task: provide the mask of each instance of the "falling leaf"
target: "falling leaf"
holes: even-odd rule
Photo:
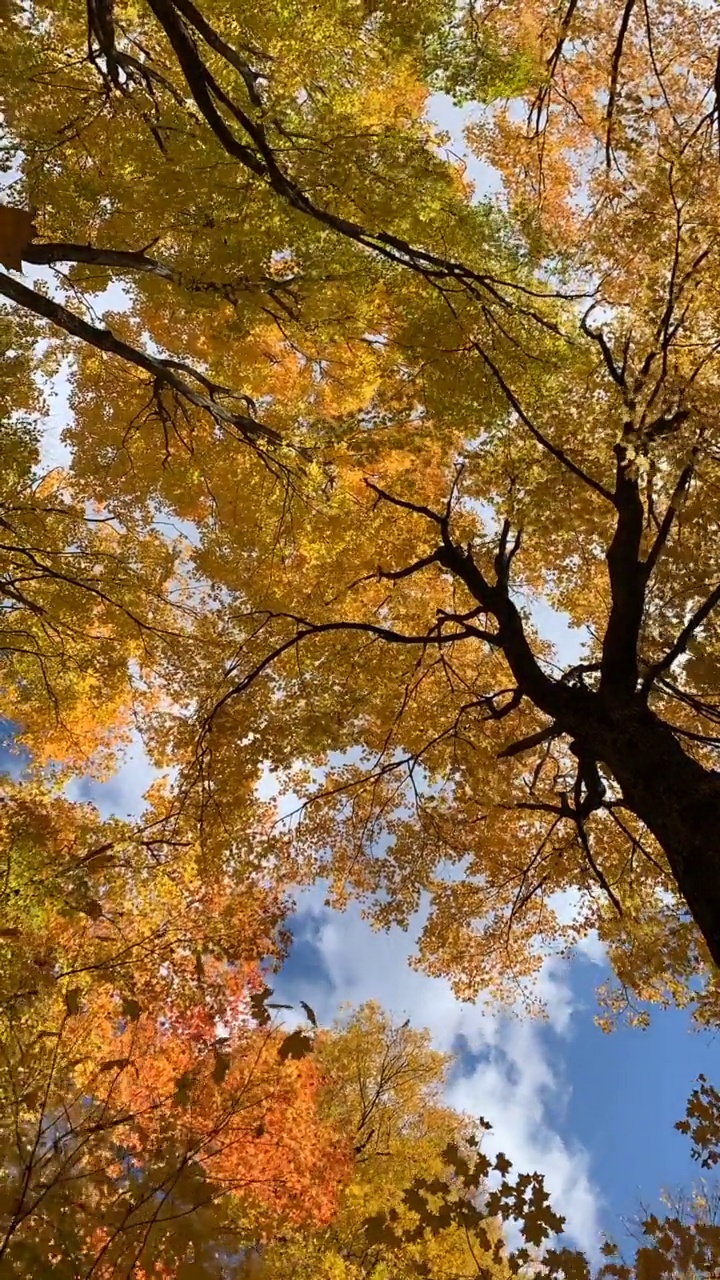
[[[22,209],[0,204],[0,262],[7,270],[22,271],[23,252],[38,234],[37,228],[34,224],[32,212]]]
[[[122,1070],[127,1067],[130,1061],[129,1057],[121,1057],[119,1058],[108,1059],[101,1062],[99,1068],[100,1072],[105,1072],[113,1070]]]
[[[74,987],[65,991],[65,1002],[68,1014],[71,1016],[77,1016],[80,1012],[80,987]]]
[[[261,991],[252,993],[249,1001],[252,1016],[259,1025],[264,1026],[268,1025],[271,1020],[266,1008],[266,1003],[267,999],[272,993],[272,987],[264,986]]]
[[[121,1006],[123,1016],[133,1022],[138,1020],[142,1011],[141,1005],[133,997],[124,997]]]
[[[312,1038],[302,1031],[298,1029],[287,1035],[281,1043],[278,1050],[278,1058],[283,1062],[289,1059],[302,1059],[313,1051],[314,1044]]]
[[[312,1026],[316,1028],[318,1024],[316,1015],[313,1009],[305,1001],[301,1000],[300,1004],[306,1016],[312,1025]]]

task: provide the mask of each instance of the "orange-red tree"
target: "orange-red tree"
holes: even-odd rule
[[[37,785],[4,785],[2,799],[4,885],[0,899],[0,1133],[0,1259],[3,1276],[36,1274],[50,1267],[60,1276],[125,1276],[146,1274],[223,1276],[226,1263],[279,1225],[326,1222],[352,1156],[341,1135],[318,1112],[319,1075],[309,1035],[288,1036],[271,1024],[257,958],[281,954],[280,903],[256,873],[208,884],[188,848],[166,842],[152,822],[134,828],[122,822],[101,823],[93,810],[41,792]]]

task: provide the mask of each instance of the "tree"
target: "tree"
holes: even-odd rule
[[[193,850],[168,844],[151,822],[135,830],[125,823],[101,824],[93,810],[25,786],[4,785],[2,800],[3,891],[0,900],[0,1114],[0,1259],[3,1275],[33,1275],[51,1266],[58,1275],[111,1277],[147,1275],[222,1277],[242,1249],[280,1226],[327,1219],[352,1157],[339,1133],[318,1115],[319,1076],[308,1036],[299,1045],[266,1017],[258,959],[281,951],[279,903],[250,871],[233,882],[200,877]]]
[[[431,1049],[428,1034],[395,1024],[378,1006],[370,1002],[317,1036],[316,1058],[324,1080],[319,1102],[322,1113],[344,1132],[353,1134],[355,1163],[330,1222],[319,1230],[302,1226],[269,1241],[262,1253],[262,1275],[276,1279],[324,1276],[342,1279],[426,1276],[428,1280],[450,1280],[459,1275],[473,1275],[482,1267],[487,1277],[507,1280],[512,1273],[503,1241],[502,1221],[509,1222],[518,1206],[517,1195],[487,1207],[488,1181],[493,1165],[478,1153],[473,1121],[443,1104],[441,1093],[452,1059]],[[533,1204],[539,1226],[545,1209],[536,1198]],[[510,1164],[501,1156],[497,1167],[509,1173]],[[525,1188],[541,1186],[541,1180],[528,1178]],[[560,1220],[547,1218],[555,1231]]]
[[[425,890],[432,900],[421,960],[469,996],[485,984],[508,990],[539,962],[538,943],[568,944],[592,927],[610,944],[623,998],[697,999],[697,970],[720,963],[716,666],[715,406],[717,389],[716,12],[697,0],[663,3],[472,5],[455,17],[444,5],[279,4],[245,17],[219,2],[94,0],[85,16],[74,4],[38,6],[8,22],[2,57],[8,155],[20,156],[12,201],[34,207],[37,233],[7,229],[6,261],[70,267],[53,293],[3,274],[0,289],[27,331],[58,335],[58,352],[74,361],[73,482],[77,491],[145,525],[163,511],[193,522],[197,544],[186,570],[187,591],[208,593],[190,644],[162,647],[162,705],[145,726],[157,756],[180,767],[177,794],[217,846],[219,830],[241,830],[262,769],[276,769],[308,807],[291,869],[310,876],[328,862],[337,902],[348,890],[369,898],[378,922],[405,921]],[[468,133],[473,147],[503,170],[508,208],[472,201],[470,186],[423,115],[429,88],[494,103]],[[543,598],[587,631],[582,662],[558,663],[527,605]],[[70,303],[79,291],[98,294],[111,279],[124,285],[110,330]],[[570,926],[560,924],[554,894],[571,892],[578,904]],[[713,977],[700,997],[704,1017],[713,1016]]]
[[[319,1103],[326,1115],[356,1135],[356,1163],[342,1191],[332,1220],[319,1229],[308,1223],[269,1239],[256,1258],[254,1273],[266,1280],[323,1276],[344,1280],[411,1280],[455,1280],[459,1277],[505,1280],[514,1275],[563,1277],[567,1280],[649,1280],[682,1275],[692,1279],[713,1274],[720,1259],[717,1186],[704,1180],[682,1194],[661,1193],[662,1211],[646,1208],[626,1232],[638,1241],[630,1261],[609,1236],[601,1244],[602,1265],[567,1247],[560,1236],[565,1221],[551,1204],[539,1174],[512,1173],[512,1164],[502,1152],[493,1160],[483,1153],[483,1135],[491,1126],[443,1107],[440,1092],[451,1061],[431,1049],[426,1034],[396,1024],[374,1004],[367,1004],[317,1036],[316,1055],[324,1077]],[[692,1135],[694,1158],[707,1170],[718,1162],[720,1095],[702,1076],[688,1101],[687,1118],[675,1127]]]

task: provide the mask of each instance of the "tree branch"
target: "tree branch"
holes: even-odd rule
[[[539,444],[565,468],[606,500],[614,502],[613,494],[600,482],[586,472],[567,455],[562,449],[551,442],[529,417],[497,366],[482,346],[478,343],[473,343],[476,349],[498,384],[516,414]]]
[[[208,394],[204,394],[190,385],[174,371],[173,365],[178,363],[151,356],[116,337],[111,330],[90,324],[58,302],[24,285],[0,271],[0,294],[16,304],[42,317],[72,336],[102,351],[115,356],[149,374],[155,382],[168,387],[197,408],[210,414],[217,423],[255,444],[261,440],[274,446],[284,443],[279,433],[247,415],[229,410],[212,398],[212,394],[227,394],[227,389],[211,382],[205,375],[189,366],[181,366],[207,389]]]
[[[643,693],[647,692],[658,677],[668,670],[685,651],[694,634],[707,618],[720,601],[720,584],[718,584],[706,599],[692,615],[672,646],[662,658],[650,668],[643,682]]]
[[[367,622],[341,620],[324,623],[313,623],[299,616],[288,614],[273,614],[271,617],[295,622],[299,628],[294,635],[279,645],[252,668],[244,678],[224,694],[215,704],[206,721],[207,732],[211,722],[224,705],[247,690],[263,672],[287,652],[308,638],[334,632],[354,632],[371,635],[392,644],[429,647],[450,645],[465,639],[477,639],[495,646],[498,642],[497,635],[466,624],[462,630],[447,634],[441,631],[442,622],[429,632],[422,635],[410,635]]]
[[[498,753],[498,759],[512,758],[532,749],[561,735],[562,731],[557,725],[553,724],[511,744]]]
[[[647,580],[651,576],[660,555],[666,544],[676,517],[689,488],[695,469],[695,457],[698,450],[693,450],[693,459],[683,469],[679,477],[655,539],[645,562],[645,571]]]
[[[635,0],[626,0],[613,54],[611,70],[611,76],[606,116],[606,143],[605,148],[607,169],[611,166],[612,149],[611,134],[617,95],[620,64],[622,59],[623,47],[629,24],[635,4]]]
[[[638,678],[638,643],[644,607],[647,570],[640,557],[644,520],[644,510],[638,487],[636,470],[625,443],[620,441],[615,447],[617,462],[614,501],[617,512],[615,531],[606,555],[612,602],[602,650],[600,690],[616,696],[629,697],[635,690]]]
[[[133,251],[62,242],[47,242],[27,245],[22,253],[23,261],[40,266],[53,266],[59,263],[78,263],[156,276],[191,292],[215,293],[232,302],[237,301],[238,293],[258,290],[271,296],[290,292],[291,286],[297,282],[297,277],[281,278],[266,277],[257,281],[241,278],[230,281],[208,281],[185,274],[148,255],[145,250]],[[287,303],[283,304],[278,301],[288,311]]]

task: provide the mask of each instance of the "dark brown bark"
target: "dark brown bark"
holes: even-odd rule
[[[664,851],[679,892],[701,932],[714,963],[720,968],[720,773],[705,768],[685,752],[670,726],[659,718],[648,705],[644,691],[638,690],[637,646],[647,574],[639,556],[636,495],[628,494],[627,506],[620,505],[617,534],[608,556],[614,600],[606,641],[600,684],[597,690],[569,685],[548,676],[541,668],[526,637],[521,616],[509,596],[506,578],[491,585],[467,552],[447,541],[439,556],[498,623],[497,643],[501,646],[521,693],[553,720],[551,728],[571,737],[575,754],[591,768],[600,765],[614,777],[629,808],[642,821]],[[720,587],[702,609],[706,615],[720,598]],[[670,652],[682,652],[681,636]]]
[[[626,804],[646,826],[663,849],[679,891],[704,938],[713,961],[720,967],[720,773],[707,769],[689,756],[678,742],[671,728],[637,699],[602,717],[598,724],[591,724],[577,735],[616,779]]]
[[[197,408],[209,413],[220,425],[251,442],[262,441],[275,445],[283,443],[280,434],[246,414],[229,409],[217,396],[232,396],[233,400],[245,399],[212,382],[206,375],[181,361],[157,358],[121,340],[109,329],[92,325],[57,301],[28,287],[8,274],[0,271],[0,296],[47,320],[70,335],[108,354],[115,356],[147,373],[158,387],[166,387]]]

